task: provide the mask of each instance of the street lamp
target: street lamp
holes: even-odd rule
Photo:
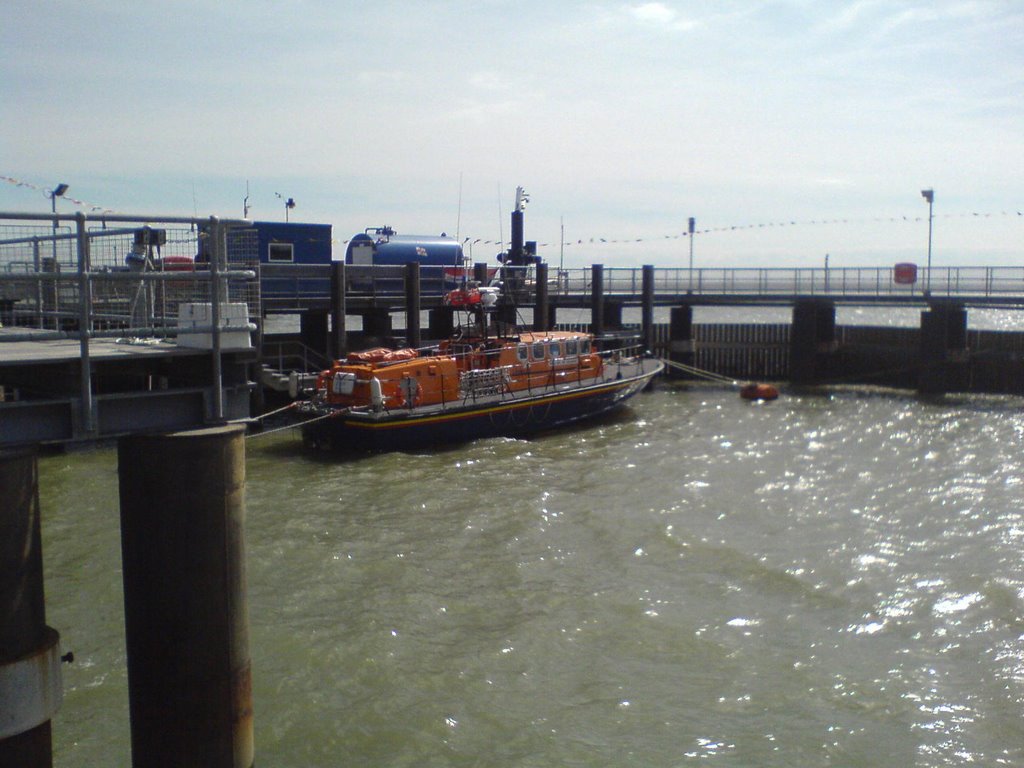
[[[290,197],[286,199],[279,193],[274,194],[280,199],[285,200],[284,204],[286,216],[286,223],[289,219],[289,211],[296,206],[294,199]]]
[[[53,257],[55,264],[57,257],[56,250],[56,245],[58,224],[56,216],[56,199],[63,196],[70,186],[65,183],[60,183],[51,191],[48,194],[51,200],[51,210],[54,215],[52,223],[53,233]]]
[[[928,225],[928,239],[927,262],[927,267],[925,287],[925,296],[930,296],[931,272],[932,248],[932,232],[933,212],[934,190],[932,188],[921,190],[921,195],[927,202],[929,206]]]

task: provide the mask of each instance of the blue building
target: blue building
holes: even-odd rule
[[[253,223],[258,239],[259,262],[267,264],[330,264],[332,260],[332,226],[328,224],[295,223],[287,222],[258,222]]]

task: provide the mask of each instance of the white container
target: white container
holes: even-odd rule
[[[213,324],[211,303],[183,303],[179,305],[177,346],[181,347],[203,349],[212,349],[213,345],[212,334],[209,330],[201,332],[181,332],[196,328],[210,329]],[[222,303],[220,309],[221,349],[242,349],[252,347],[248,320],[248,308],[246,303]]]

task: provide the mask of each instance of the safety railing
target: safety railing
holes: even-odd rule
[[[249,221],[157,216],[107,215],[94,221],[85,215],[0,213],[0,322],[25,328],[7,329],[0,336],[0,361],[5,357],[5,343],[71,338],[80,342],[81,419],[86,435],[95,429],[92,383],[91,340],[101,337],[207,334],[212,355],[212,415],[216,420],[224,417],[221,361],[223,320],[241,321],[247,339],[250,316],[259,316],[260,306],[256,272],[242,268],[256,263],[255,237],[246,237]],[[246,303],[245,316],[236,319],[233,305]],[[188,305],[188,323],[180,323]]]
[[[960,296],[999,297],[1024,295],[1024,267],[951,266],[915,269],[912,282],[896,267],[798,268],[654,268],[653,283],[655,295],[696,295],[795,296],[907,298],[933,296]],[[603,268],[604,293],[640,297],[643,289],[642,268]],[[550,292],[562,295],[586,294],[592,290],[593,268],[559,270]]]

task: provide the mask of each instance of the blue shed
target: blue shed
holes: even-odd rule
[[[284,264],[330,264],[332,260],[332,226],[328,224],[295,223],[287,222],[254,222],[253,226],[257,233],[258,239],[259,259],[261,263]]]

